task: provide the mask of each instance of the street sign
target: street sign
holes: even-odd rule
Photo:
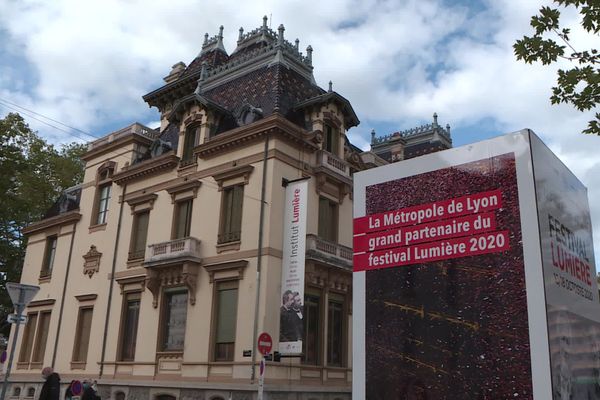
[[[269,354],[272,348],[273,342],[271,337],[268,333],[264,332],[259,335],[258,342],[258,346],[257,344],[258,349],[261,354],[265,355]]]
[[[25,315],[20,314],[9,314],[7,317],[7,322],[14,324],[18,323],[21,324],[26,324],[28,319],[29,318]]]
[[[5,286],[7,290],[15,308],[16,314],[14,318],[16,325],[12,339],[11,349],[6,370],[4,376],[4,381],[2,386],[2,390],[0,394],[0,400],[4,400],[6,395],[15,350],[20,327],[22,323],[26,322],[27,318],[23,314],[24,309],[40,290],[40,286],[29,285],[10,282],[7,282]],[[9,319],[13,319],[13,316],[9,316]]]
[[[27,305],[35,296],[40,289],[39,286],[30,285],[8,282],[6,284],[6,288],[12,301],[14,306],[17,307],[21,306],[22,307]]]
[[[78,396],[82,393],[83,389],[82,383],[78,380],[74,380],[71,384],[71,392],[73,396]]]

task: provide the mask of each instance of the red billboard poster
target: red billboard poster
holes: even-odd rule
[[[418,397],[456,399],[509,398],[517,394],[519,398],[532,398],[526,295],[517,185],[514,154],[511,153],[369,186],[366,191],[367,217],[355,219],[355,251],[367,250],[354,258],[355,271],[368,270],[366,278],[366,305],[367,399],[402,398],[403,394],[413,392]],[[381,371],[393,371],[394,380],[380,373]],[[402,196],[390,196],[385,193],[398,193]]]
[[[577,399],[600,399],[600,307],[596,277],[590,214],[586,188],[537,137],[533,136],[531,140],[541,245],[548,327],[553,400]]]
[[[553,395],[549,343],[549,324],[546,300],[531,144],[532,131],[524,130],[513,134],[392,164],[356,174],[354,188],[353,361],[353,398],[372,400],[387,398],[402,399],[552,399]]]

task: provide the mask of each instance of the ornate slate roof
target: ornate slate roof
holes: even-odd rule
[[[78,209],[81,195],[81,185],[77,185],[67,189],[62,192],[60,196],[51,207],[47,211],[44,215],[42,219],[45,219],[57,216],[65,213],[71,211]]]
[[[371,149],[379,156],[392,163],[392,154],[390,150],[391,146],[401,143],[404,147],[404,160],[433,152],[447,149],[452,147],[452,139],[450,133],[450,126],[447,124],[445,128],[438,124],[437,117],[437,113],[433,113],[433,123],[423,125],[402,131],[398,131],[391,134],[379,137],[375,137],[375,130],[371,134]]]
[[[298,125],[304,125],[302,103],[306,106],[315,103],[327,101],[339,102],[348,118],[348,128],[358,124],[358,120],[348,101],[336,93],[327,92],[316,85],[312,72],[312,48],[308,46],[305,55],[299,51],[299,40],[291,43],[284,38],[285,28],[281,24],[276,32],[268,27],[264,16],[262,26],[247,33],[240,28],[236,49],[229,56],[223,45],[223,27],[219,29],[219,34],[209,39],[207,34],[202,49],[196,58],[185,68],[183,63],[175,65],[170,75],[166,78],[167,84],[160,88],[143,96],[144,100],[151,106],[155,106],[162,111],[170,104],[177,105],[186,100],[194,100],[190,96],[195,93],[202,104],[209,104],[222,113],[227,114],[229,121],[234,121],[234,126],[228,126],[227,130],[237,126],[235,121],[240,122],[240,113],[247,107],[260,110],[263,118],[277,112]],[[176,110],[175,115],[170,116],[171,123],[177,120]]]

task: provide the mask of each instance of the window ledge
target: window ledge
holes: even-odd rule
[[[135,268],[136,267],[140,267],[143,265],[144,257],[140,257],[142,258],[130,259],[126,262],[126,265],[127,269]]]
[[[30,364],[29,369],[42,369],[43,367],[43,362],[39,361],[32,361]]]
[[[233,366],[240,363],[237,363],[233,360],[229,361],[209,361],[208,364],[210,366]]]
[[[241,245],[241,241],[233,241],[231,242],[221,243],[216,245],[216,249],[217,253],[220,253],[228,251],[235,251],[240,250]]]
[[[197,169],[197,162],[194,160],[191,160],[187,161],[180,161],[177,171],[179,177],[196,171]]]
[[[27,362],[17,362],[17,369],[28,369],[29,367],[29,363]]]
[[[107,223],[103,223],[103,224],[90,225],[89,228],[89,233],[91,233],[99,231],[105,231],[107,226]]]
[[[39,282],[40,284],[50,282],[51,280],[51,274],[47,274],[43,275],[40,275],[39,278]]]
[[[74,361],[73,360],[70,364],[71,371],[72,370],[84,370],[86,367],[86,362]]]
[[[167,358],[182,358],[183,356],[183,351],[159,351],[161,352],[156,352],[157,359],[158,358],[162,358],[160,359]]]

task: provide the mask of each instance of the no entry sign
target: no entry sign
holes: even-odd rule
[[[273,344],[271,336],[268,333],[264,332],[259,335],[257,346],[259,351],[259,352],[265,355],[269,354],[272,348],[272,344]]]

